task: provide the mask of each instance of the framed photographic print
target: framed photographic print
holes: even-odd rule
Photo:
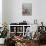
[[[32,3],[23,3],[22,6],[22,15],[25,16],[31,16],[32,14]]]

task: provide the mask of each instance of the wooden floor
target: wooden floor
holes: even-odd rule
[[[46,45],[39,45],[42,46],[46,46]]]
[[[38,45],[40,44],[36,41],[37,42],[33,41],[32,42],[32,46],[46,46],[46,45]]]
[[[0,46],[4,46],[5,45],[0,45]]]
[[[32,46],[39,46],[38,44],[34,43],[33,44]],[[40,45],[41,46],[46,46],[46,45]],[[4,46],[5,45],[0,45],[0,46]]]

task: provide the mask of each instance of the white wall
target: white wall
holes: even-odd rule
[[[8,19],[7,8],[7,0],[2,0],[2,23],[7,22],[8,24]]]
[[[4,19],[3,20],[5,20],[7,23],[12,23],[12,22],[20,22],[24,20],[26,20],[28,23],[30,23],[30,24],[34,22],[34,19],[37,19],[39,25],[42,20],[46,26],[46,0],[5,0],[3,2],[5,2],[3,7],[4,7],[4,12],[3,12],[4,13],[3,15],[5,15],[3,16]],[[32,3],[32,16],[22,16],[22,3]],[[4,17],[4,16],[6,16]],[[6,18],[5,18],[6,17]]]
[[[2,0],[0,0],[0,27],[2,27]]]
[[[35,18],[39,21],[38,22],[39,24],[42,20],[46,26],[46,0],[33,0],[33,6],[32,4],[33,8],[32,6],[33,10],[32,8],[33,14],[32,14],[34,17]]]
[[[25,20],[30,22],[32,18],[32,16],[22,16],[22,3],[31,3],[31,0],[13,0],[12,3],[13,4],[12,10],[13,12],[12,12],[13,20],[16,20],[11,22],[20,22],[24,20]],[[15,4],[17,4],[15,5]],[[13,3],[14,2],[14,3]],[[16,3],[15,3],[16,2]],[[30,19],[31,18],[31,19]]]

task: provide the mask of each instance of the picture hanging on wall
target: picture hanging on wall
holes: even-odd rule
[[[22,15],[25,16],[31,16],[32,14],[32,3],[23,3],[22,6]]]

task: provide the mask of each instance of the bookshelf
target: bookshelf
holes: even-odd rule
[[[11,35],[15,34],[19,34],[18,35],[22,34],[22,36],[25,36],[26,32],[26,28],[32,26],[30,25],[9,25],[9,28],[10,32],[9,30],[10,35],[13,34]]]

